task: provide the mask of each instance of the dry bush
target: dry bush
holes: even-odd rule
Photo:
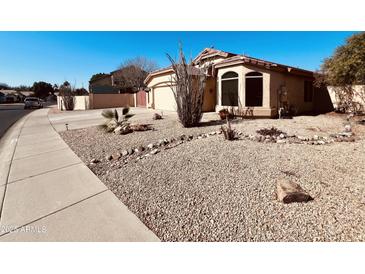
[[[74,92],[70,86],[62,86],[60,89],[60,93],[65,109],[69,111],[74,110],[75,104],[75,96]]]
[[[236,137],[236,132],[235,130],[231,128],[231,124],[229,119],[227,117],[226,122],[227,120],[227,126],[222,126],[221,129],[226,140],[231,140],[229,141],[236,139],[237,135]]]
[[[184,127],[190,127],[197,126],[201,120],[202,114],[203,99],[206,79],[205,69],[197,68],[187,63],[187,62],[182,49],[180,46],[179,55],[179,59],[177,62],[169,55],[167,55],[174,71],[174,76],[172,77],[170,86],[174,94],[179,120]]]
[[[226,120],[228,118],[230,120],[234,118],[234,114],[233,113],[229,111],[230,110],[226,108],[221,110],[218,113],[220,117],[221,120]]]
[[[153,118],[153,120],[158,120],[163,119],[162,115],[158,114],[159,113],[154,113]]]
[[[131,124],[130,126],[131,130],[136,131],[144,131],[153,130],[153,127],[149,124]]]
[[[285,134],[284,132],[274,127],[270,127],[272,128],[265,128],[255,131],[259,134],[263,136],[267,136],[267,135],[271,136],[275,136],[276,137],[280,135],[281,134]]]

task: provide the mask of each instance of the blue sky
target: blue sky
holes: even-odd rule
[[[156,61],[161,68],[169,64],[165,53],[176,56],[179,41],[182,42],[186,56],[193,57],[206,47],[214,46],[216,48],[235,53],[243,53],[250,56],[310,70],[318,69],[323,59],[331,55],[336,47],[344,43],[346,38],[354,32],[0,32],[0,81],[12,86],[23,84],[30,85],[35,81],[43,81],[59,84],[66,80],[79,87],[83,86],[87,88],[89,80],[93,73],[103,72],[107,73],[116,69],[123,60],[137,56],[145,56]]]

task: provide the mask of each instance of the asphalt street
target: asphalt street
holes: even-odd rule
[[[24,104],[22,103],[14,103],[12,104],[0,104],[0,138],[4,135],[8,128],[10,128],[13,123],[14,125],[14,123],[25,115],[32,111],[33,110],[24,110]]]

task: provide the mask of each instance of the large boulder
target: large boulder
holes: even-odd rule
[[[281,179],[277,180],[277,196],[278,200],[284,203],[301,202],[307,202],[313,200],[313,198],[307,193],[303,190],[299,184],[293,182],[286,179]]]

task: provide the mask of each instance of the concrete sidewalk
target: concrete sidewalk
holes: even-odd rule
[[[33,112],[16,123],[1,140],[0,147],[0,241],[159,241],[156,235],[151,231],[121,202],[114,195],[81,161],[71,150],[52,127],[47,116],[48,109],[42,109]]]

